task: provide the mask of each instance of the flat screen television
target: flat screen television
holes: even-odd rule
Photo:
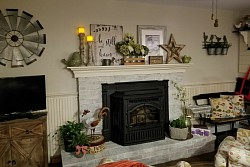
[[[15,114],[26,113],[41,110],[45,110],[46,108],[46,94],[45,79],[45,75],[37,75],[35,76],[30,76],[12,77],[0,78],[0,116],[5,115],[11,115]]]

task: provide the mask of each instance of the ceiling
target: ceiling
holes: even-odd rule
[[[207,8],[211,9],[212,7],[212,0],[136,0],[139,1],[143,2],[142,1],[150,3],[162,3],[172,5],[183,6],[196,7],[203,8]],[[223,9],[227,10],[240,11],[250,9],[250,0],[217,0],[218,6],[218,9]],[[216,0],[214,0],[214,5],[216,1]]]

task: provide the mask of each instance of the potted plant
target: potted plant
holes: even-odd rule
[[[216,43],[214,42],[210,42],[206,44],[205,47],[207,50],[207,54],[210,55],[214,55],[215,53],[216,47]]]
[[[73,137],[71,144],[71,146],[75,148],[75,156],[79,158],[80,158],[88,152],[88,146],[90,142],[90,137],[85,134],[84,132],[79,132],[81,133],[78,133],[74,136]]]
[[[180,116],[179,118],[172,121],[171,120],[170,127],[170,136],[172,139],[185,140],[187,139],[188,135],[188,128],[186,124],[186,120],[185,116]]]
[[[60,126],[59,130],[60,134],[60,138],[62,139],[64,143],[64,147],[66,152],[71,152],[75,151],[75,147],[78,145],[85,145],[89,143],[89,140],[87,136],[83,131],[84,125],[83,123],[78,123],[74,121],[66,121],[68,122],[64,125]]]
[[[228,49],[228,48],[232,46],[232,44],[227,42],[224,42],[222,45],[221,55],[227,55]]]
[[[215,55],[220,55],[222,50],[223,42],[216,42],[215,45]]]

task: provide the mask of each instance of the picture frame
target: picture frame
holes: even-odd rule
[[[103,65],[112,65],[116,66],[118,65],[122,65],[123,60],[123,56],[121,54],[117,53],[115,45],[118,42],[122,40],[123,34],[123,26],[117,25],[112,25],[94,24],[90,24],[90,32],[94,39],[92,50],[93,55],[93,59],[94,65],[98,66]]]
[[[148,57],[151,56],[163,56],[163,60],[166,60],[166,56],[165,52],[161,49],[159,45],[167,43],[166,42],[167,30],[166,26],[145,25],[144,25],[137,25],[137,35],[138,43],[139,43],[148,47],[149,49],[149,54],[145,57],[145,61],[148,65],[149,61]]]
[[[149,64],[163,64],[163,56],[149,56]]]

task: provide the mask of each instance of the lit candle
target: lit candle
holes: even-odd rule
[[[89,35],[88,37],[87,35],[87,42],[93,42],[94,40],[93,36]]]
[[[78,30],[79,35],[80,34],[84,34],[85,30],[84,27],[79,27]]]

